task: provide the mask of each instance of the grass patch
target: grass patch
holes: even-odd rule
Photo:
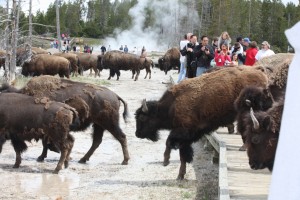
[[[73,81],[88,83],[89,83],[97,85],[102,85],[100,86],[107,85],[111,85],[111,83],[109,81],[105,80],[101,80],[98,78],[91,77],[81,76],[74,77],[76,76],[72,77],[69,78]]]
[[[184,199],[190,199],[194,196],[189,192],[187,191],[183,193],[182,196]]]

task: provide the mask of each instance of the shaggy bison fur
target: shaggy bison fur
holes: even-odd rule
[[[167,72],[171,70],[171,69],[180,68],[180,52],[178,48],[172,48],[168,50],[167,51],[164,56],[160,57],[158,61],[159,68],[167,74]]]
[[[35,98],[27,95],[14,93],[0,93],[0,137],[1,135],[0,143],[1,151],[6,138],[10,139],[16,153],[16,158],[14,168],[18,168],[21,163],[21,153],[25,151],[27,148],[25,141],[30,141],[33,139],[37,141],[46,137],[49,138],[60,151],[61,155],[58,164],[53,173],[58,173],[62,168],[63,163],[67,169],[70,155],[73,146],[74,138],[69,133],[70,128],[73,128],[80,124],[79,122],[76,110],[65,104],[51,101],[47,98]]]
[[[50,75],[54,75],[59,74],[60,77],[65,77],[69,78],[70,70],[70,62],[65,58],[57,56],[54,56],[46,54],[38,54],[32,56],[30,61],[25,61],[22,67],[22,74],[25,76],[31,76]]]
[[[165,92],[163,96],[157,101],[143,101],[142,105],[136,112],[136,136],[140,138],[146,138],[156,142],[159,138],[158,131],[162,129],[171,130],[166,143],[167,149],[179,149],[181,164],[178,176],[178,179],[183,179],[186,172],[186,163],[192,161],[193,157],[193,151],[191,147],[192,143],[200,139],[204,134],[208,134],[221,126],[225,126],[234,122],[236,116],[236,112],[234,108],[234,102],[243,88],[247,86],[252,85],[263,87],[267,87],[268,80],[265,74],[260,69],[245,67],[237,67],[233,68],[229,68],[203,75],[199,77],[182,81],[180,84],[173,86]],[[169,154],[165,151],[165,161],[169,159]]]
[[[52,100],[65,103],[76,109],[79,115],[80,122],[80,126],[71,131],[80,131],[84,130],[92,124],[94,130],[92,135],[93,139],[92,145],[87,153],[80,159],[79,163],[86,163],[97,148],[101,144],[103,135],[105,130],[109,131],[120,143],[122,147],[124,159],[122,164],[128,164],[129,156],[126,136],[121,129],[119,125],[119,116],[120,100],[124,105],[123,119],[124,117],[125,121],[128,114],[128,110],[126,102],[116,94],[107,88],[95,85],[85,83],[75,82],[69,80],[57,78],[52,76],[42,76],[38,77],[35,77],[30,80],[25,87],[18,91],[25,94],[36,97],[47,97]],[[47,148],[45,145],[43,151],[37,160],[42,161],[47,155]],[[4,88],[3,86],[2,91],[10,92],[9,91],[15,92],[17,90],[13,88]]]

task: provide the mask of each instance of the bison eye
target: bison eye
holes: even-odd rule
[[[260,141],[259,136],[255,136],[253,137],[252,137],[251,141],[253,144],[257,144],[261,142]]]

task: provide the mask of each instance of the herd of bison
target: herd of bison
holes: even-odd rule
[[[4,83],[0,88],[0,153],[4,143],[9,139],[16,153],[14,168],[18,168],[22,161],[21,155],[27,148],[25,141],[42,140],[43,150],[37,161],[43,161],[49,150],[60,153],[60,159],[53,173],[57,173],[64,167],[68,167],[74,141],[71,131],[82,131],[93,125],[92,144],[89,150],[78,162],[86,163],[101,143],[104,131],[108,131],[120,142],[124,158],[122,164],[127,165],[130,158],[128,150],[126,136],[119,125],[120,107],[124,107],[122,115],[125,121],[128,115],[127,101],[107,88],[92,84],[72,81],[63,77],[69,78],[70,74],[77,75],[88,69],[95,71],[95,77],[100,76],[100,70],[109,69],[109,79],[117,74],[117,81],[120,76],[120,70],[131,70],[134,81],[138,80],[140,70],[144,69],[151,79],[151,68],[155,65],[150,58],[111,50],[104,55],[99,55],[79,53],[59,53],[50,55],[37,48],[32,50],[32,56],[28,60],[28,51],[22,49],[18,51],[17,65],[22,67],[22,75],[27,76],[33,76],[21,90]],[[164,155],[164,165],[169,165],[171,149],[179,149],[180,161],[180,167],[177,179],[183,180],[186,172],[186,163],[193,161],[193,149],[190,145],[197,141],[204,135],[237,121],[237,129],[246,148],[249,159],[249,164],[252,169],[260,169],[267,168],[272,171],[280,129],[288,69],[294,54],[278,54],[264,58],[253,66],[219,67],[199,77],[185,80],[168,88],[159,100],[148,101],[144,99],[141,106],[135,111],[136,127],[135,137],[148,139],[154,142],[159,139],[159,131],[165,129],[170,131],[166,143]],[[169,50],[159,60],[158,64],[161,70],[166,73],[179,64],[179,51],[173,48]],[[49,76],[58,74],[61,78]]]

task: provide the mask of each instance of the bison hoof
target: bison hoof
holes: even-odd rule
[[[168,166],[170,162],[169,163],[169,159],[168,161],[164,161],[163,164],[163,166]]]
[[[20,165],[16,164],[12,167],[15,168],[19,168]]]
[[[179,174],[176,180],[179,180],[180,181],[184,179],[184,175],[181,175]]]
[[[58,174],[59,172],[59,170],[55,169],[53,172],[53,174]]]
[[[246,151],[247,148],[246,147],[244,143],[243,146],[242,145],[239,149],[239,151]]]
[[[44,157],[42,156],[40,156],[37,158],[37,162],[43,162],[44,161]]]
[[[64,163],[65,168],[68,168],[69,164],[68,160],[67,162],[66,160]]]
[[[84,164],[85,164],[87,160],[83,158],[82,158],[77,162]]]
[[[128,165],[128,161],[125,161],[125,160],[120,164],[124,165]]]

